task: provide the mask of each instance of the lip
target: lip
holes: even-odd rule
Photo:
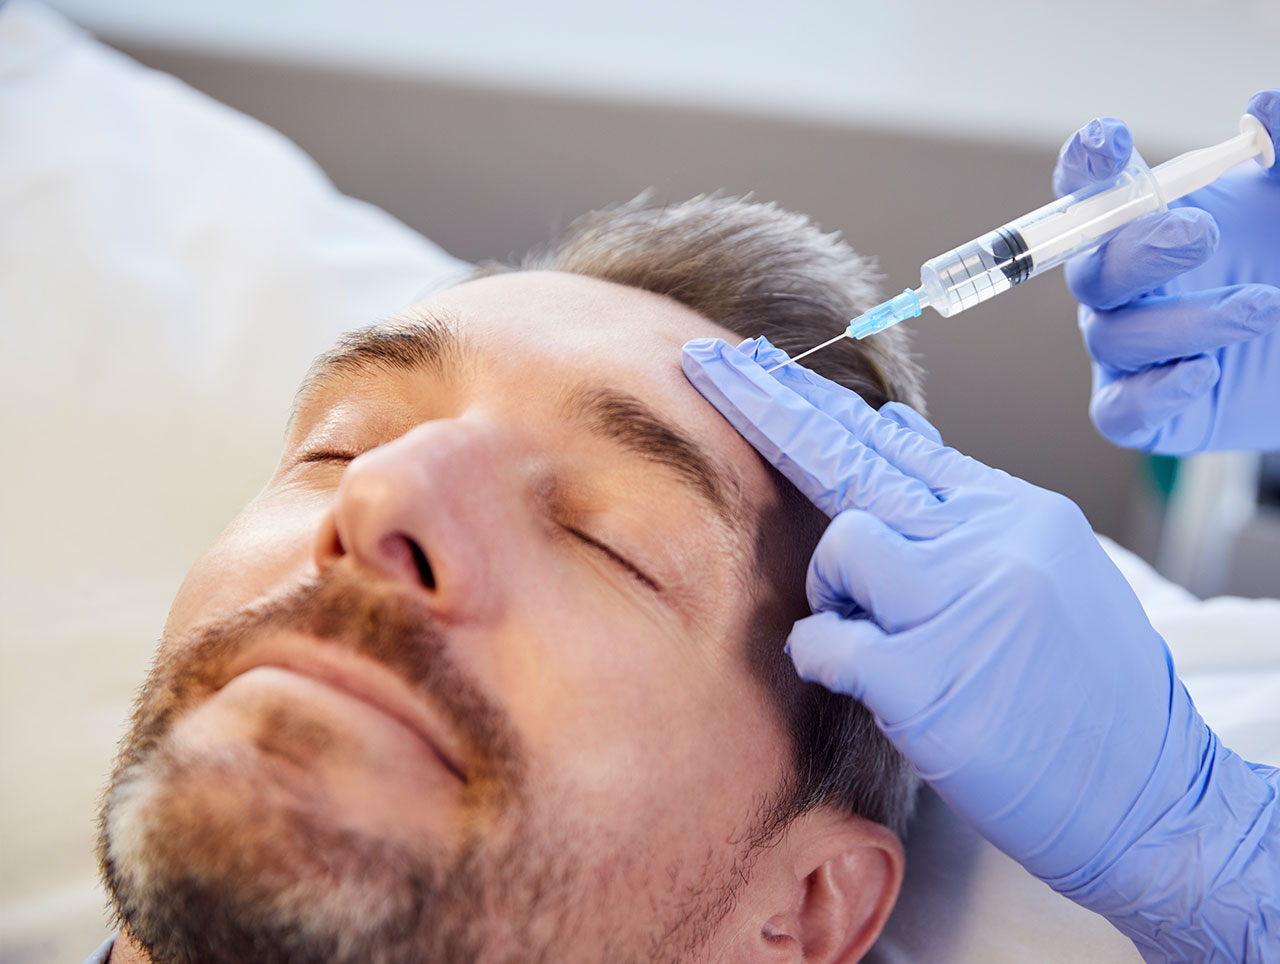
[[[254,668],[273,667],[307,677],[358,699],[399,723],[411,732],[464,784],[468,782],[467,775],[459,763],[461,753],[447,726],[405,682],[384,666],[366,657],[308,637],[305,647],[278,642],[257,647],[234,665],[223,685]]]

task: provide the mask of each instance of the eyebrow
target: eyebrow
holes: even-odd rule
[[[729,528],[737,529],[741,521],[734,512],[742,503],[742,492],[735,476],[719,465],[696,443],[634,394],[586,380],[569,388],[559,404],[562,413],[602,440],[613,443],[652,464],[664,468],[709,505]],[[315,360],[296,395],[290,424],[302,406],[334,379],[371,370],[440,372],[465,365],[470,357],[467,342],[452,319],[420,312],[392,322],[353,331],[343,336],[335,347]]]
[[[596,437],[616,444],[644,460],[668,470],[709,505],[729,527],[735,528],[740,524],[732,509],[741,503],[740,487],[731,475],[717,465],[698,444],[679,431],[640,398],[616,388],[585,382],[571,389],[562,402],[562,410],[569,418],[582,424]]]
[[[460,364],[465,354],[465,341],[451,320],[442,316],[418,312],[389,322],[360,329],[344,334],[335,346],[314,360],[296,393],[289,419],[290,427],[305,403],[339,377],[373,370],[396,371],[440,371],[448,365]]]

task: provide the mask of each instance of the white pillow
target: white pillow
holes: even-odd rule
[[[313,356],[328,347],[338,333],[393,313],[467,268],[384,212],[339,194],[310,159],[275,131],[93,41],[57,15],[26,0],[0,5],[0,534],[0,586],[0,755],[6,778],[0,805],[0,947],[5,960],[82,960],[106,932],[92,855],[94,807],[134,689],[143,677],[170,600],[192,559],[266,480],[275,462],[293,390]]]

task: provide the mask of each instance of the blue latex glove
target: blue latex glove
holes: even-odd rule
[[[1280,772],[1246,762],[1217,741],[1176,676],[1167,648],[1074,503],[946,448],[922,416],[895,402],[876,412],[853,393],[793,364],[768,375],[762,369],[786,356],[761,339],[734,349],[718,339],[687,343],[683,363],[688,379],[768,461],[832,518],[810,564],[806,587],[814,615],[795,624],[787,646],[800,676],[860,699],[923,778],[983,835],[1058,891],[1111,919],[1151,961],[1276,961],[1280,940]]]
[[[1211,450],[1280,448],[1280,217],[1280,161],[1267,171],[1250,161],[1174,204],[1171,210],[1129,225],[1098,250],[1067,263],[1067,284],[1081,304],[1079,319],[1086,346],[1095,361],[1091,414],[1099,432],[1118,445],[1175,455]],[[1054,190],[1061,195],[1114,174],[1126,165],[1134,143],[1123,123],[1106,117],[1081,129],[1063,146],[1054,175]],[[1268,90],[1254,96],[1247,109],[1262,121],[1280,148],[1280,90]]]

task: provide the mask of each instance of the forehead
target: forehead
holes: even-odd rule
[[[527,366],[538,363],[555,368],[571,368],[585,375],[617,376],[627,379],[632,389],[646,388],[645,400],[658,405],[666,400],[674,407],[693,407],[692,419],[714,413],[680,373],[680,350],[684,342],[693,337],[722,337],[736,342],[736,335],[670,298],[634,288],[561,272],[512,272],[468,282],[434,296],[416,306],[428,313],[454,319],[467,340],[485,353]]]

